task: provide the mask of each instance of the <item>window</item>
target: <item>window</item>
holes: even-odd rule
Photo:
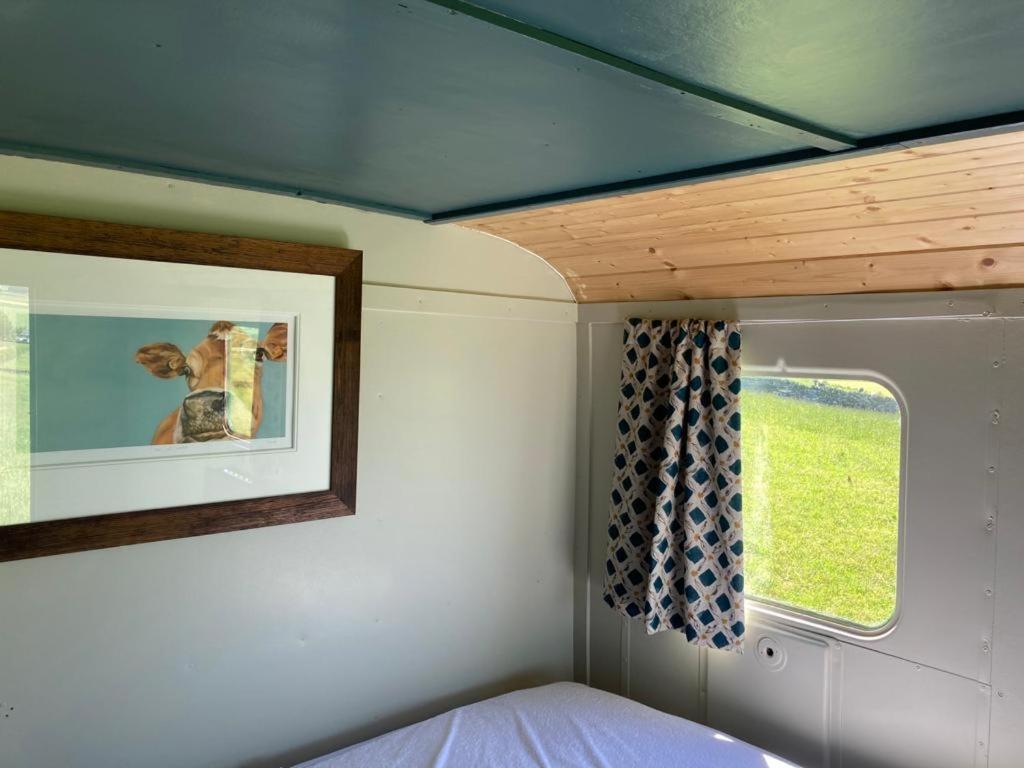
[[[899,405],[889,389],[874,381],[833,378],[796,378],[773,376],[756,376],[743,378],[744,530],[746,592],[754,598],[866,628],[880,627],[891,619],[896,609],[901,465],[901,415]]]
[[[18,286],[0,285],[0,526],[30,522],[30,428],[29,345],[30,340],[28,288]]]

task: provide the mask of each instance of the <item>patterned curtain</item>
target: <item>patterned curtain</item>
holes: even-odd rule
[[[682,630],[693,644],[740,651],[744,632],[742,513],[740,445],[740,331],[737,323],[690,320],[669,321],[630,319],[626,325],[617,426],[604,600],[627,618],[643,618],[649,635],[668,629]]]

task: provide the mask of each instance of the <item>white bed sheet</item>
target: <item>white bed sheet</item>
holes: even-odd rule
[[[795,768],[793,764],[740,741],[693,722],[654,710],[631,700],[577,684],[559,683],[511,693],[466,706],[306,763],[295,768],[559,768],[768,768]]]

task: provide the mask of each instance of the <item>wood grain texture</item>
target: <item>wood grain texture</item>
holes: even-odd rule
[[[628,275],[603,276],[581,279],[578,289],[592,302],[644,300],[677,300],[758,296],[788,296],[803,294],[810,283],[814,285],[814,294],[873,293],[1017,286],[1024,274],[1024,246],[1000,248],[906,253],[826,259],[812,259],[761,264],[746,264],[717,267],[675,270],[667,275],[662,271],[635,273]]]
[[[565,277],[579,302],[674,299],[680,296],[725,297],[918,290],[989,285],[1024,285],[1024,272],[1016,248],[1024,244],[1024,130],[868,155],[763,173],[467,221],[466,226],[510,240],[544,258]],[[996,259],[996,267],[978,269],[984,259]]]
[[[583,238],[622,233],[634,236],[639,227],[665,228],[672,227],[729,225],[738,226],[745,220],[812,212],[823,212],[842,207],[860,205],[881,205],[895,202],[924,201],[947,194],[974,193],[1024,185],[1024,162],[1005,166],[956,171],[929,177],[928,184],[922,184],[919,179],[888,180],[868,186],[856,186],[738,201],[727,204],[689,207],[671,206],[661,210],[643,210],[633,215],[618,215],[614,218],[596,222],[576,221],[536,229],[524,228],[515,233],[518,239],[532,247],[543,247],[551,244],[577,241]],[[501,227],[491,227],[492,234],[502,234]]]
[[[332,428],[329,490],[228,502],[54,520],[0,527],[0,561],[6,561],[350,515],[355,513],[362,270],[361,252],[343,248],[308,245],[7,212],[0,212],[0,247],[107,257],[314,274],[333,277],[335,290]]]

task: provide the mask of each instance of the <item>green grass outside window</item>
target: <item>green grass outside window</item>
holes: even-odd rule
[[[869,627],[881,626],[891,618],[896,608],[901,438],[900,414],[893,399],[888,410],[872,409],[871,404],[892,396],[879,383],[830,380],[796,380],[796,391],[783,394],[759,390],[758,382],[745,378],[742,400],[743,434],[744,529],[746,592],[751,596]]]

